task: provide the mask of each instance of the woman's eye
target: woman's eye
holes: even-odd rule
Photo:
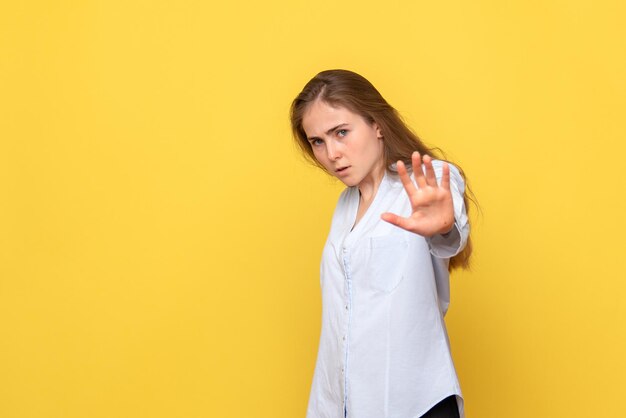
[[[316,146],[322,145],[323,143],[324,142],[320,139],[314,139],[310,141],[311,145]]]
[[[337,135],[341,137],[347,136],[346,135],[348,131],[345,129],[341,129],[337,131]]]

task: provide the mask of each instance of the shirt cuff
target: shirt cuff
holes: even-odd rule
[[[454,256],[462,250],[465,244],[462,240],[462,236],[461,231],[457,223],[455,222],[454,226],[450,232],[444,235],[442,234],[438,234],[428,238],[427,239],[431,254],[439,258],[449,258]]]

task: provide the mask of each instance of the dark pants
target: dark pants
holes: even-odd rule
[[[441,401],[432,408],[425,414],[420,418],[460,418],[459,415],[457,403],[455,395],[453,395],[448,397]],[[345,408],[344,409],[344,418],[347,414]]]
[[[459,413],[456,399],[457,398],[453,395],[444,399],[437,404],[426,413],[420,418],[459,418]]]

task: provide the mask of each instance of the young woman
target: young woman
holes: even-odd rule
[[[313,162],[348,186],[339,198],[321,261],[322,327],[318,354],[307,413],[307,418],[463,417],[463,399],[451,355],[444,319],[449,303],[449,271],[456,267],[467,267],[471,251],[464,176],[460,169],[439,159],[435,149],[427,148],[404,123],[396,111],[366,79],[356,73],[344,70],[328,70],[320,73],[308,82],[292,104],[290,117],[294,136],[304,152]]]

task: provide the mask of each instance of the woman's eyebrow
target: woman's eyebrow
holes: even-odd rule
[[[342,123],[326,131],[326,134],[329,135],[334,131],[339,128],[345,126],[349,124],[347,123]],[[308,140],[319,139],[321,139],[317,137],[309,137]]]

